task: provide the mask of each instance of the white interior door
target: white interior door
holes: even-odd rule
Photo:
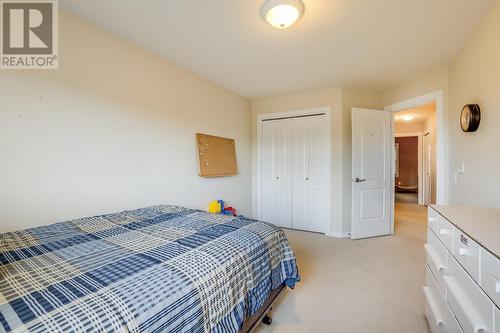
[[[262,134],[263,164],[262,169],[262,219],[266,221],[282,227],[291,228],[291,144],[291,119],[284,119],[280,120],[263,121]]]
[[[424,162],[424,184],[423,188],[424,200],[424,205],[429,205],[431,202],[432,185],[431,182],[432,173],[431,169],[432,157],[432,150],[430,137],[430,133],[426,133],[423,138]]]
[[[292,118],[292,142],[293,146],[292,167],[292,228],[295,229],[319,232],[325,232],[326,206],[325,198],[326,200],[325,183],[326,175],[325,132],[325,127],[326,115],[313,116],[296,118]]]
[[[392,184],[391,163],[393,145],[391,141],[391,113],[387,111],[352,108],[352,213],[351,238],[356,239],[391,234],[391,188]]]

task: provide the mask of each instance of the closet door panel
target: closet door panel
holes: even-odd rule
[[[325,148],[325,116],[315,116],[313,117],[295,118],[292,122],[293,161],[292,162],[293,173],[292,182],[292,227],[296,229],[321,232],[325,232],[325,189],[325,169],[326,163],[324,150]]]
[[[292,121],[292,144],[293,148],[292,167],[292,227],[296,229],[308,230],[307,226],[307,222],[309,214],[309,188],[307,179],[309,171],[308,155],[309,149],[307,141],[308,133],[307,123],[307,118],[294,118]]]
[[[283,120],[275,120],[263,122],[263,190],[262,194],[263,220],[274,224],[283,227],[291,228],[291,153],[290,149],[291,145],[291,119],[285,119]]]
[[[308,141],[309,151],[308,155],[309,167],[308,179],[309,189],[309,218],[310,230],[321,232],[325,232],[325,224],[326,218],[325,213],[326,204],[325,199],[326,197],[325,188],[330,185],[325,184],[326,176],[326,156],[325,152],[326,146],[325,140],[326,140],[325,126],[326,116],[316,116],[309,119],[309,134]]]

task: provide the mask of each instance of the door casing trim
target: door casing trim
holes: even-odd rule
[[[447,127],[445,119],[445,115],[444,94],[443,90],[438,90],[433,92],[392,104],[384,107],[384,109],[393,113],[433,102],[436,104],[436,144],[437,148],[436,157],[436,204],[440,204],[444,205],[448,204],[449,188],[449,171],[448,144]],[[393,169],[392,174],[392,185],[391,230],[394,234],[394,206],[395,192],[394,188],[395,180]],[[394,141],[394,116],[391,123],[392,130],[392,141]],[[392,150],[392,158],[394,161],[394,150]]]

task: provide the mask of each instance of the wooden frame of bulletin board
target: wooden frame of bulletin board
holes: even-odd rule
[[[237,169],[235,147],[235,143],[234,139],[221,137],[198,133],[196,133],[197,146],[198,150],[199,170],[199,175],[202,177],[217,177],[235,175],[237,174]]]

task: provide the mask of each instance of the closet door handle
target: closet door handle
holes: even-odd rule
[[[361,179],[357,177],[357,179],[356,177],[354,181],[357,183],[363,182],[367,180],[365,179]]]
[[[309,180],[308,176],[307,178],[306,176],[305,180]]]

